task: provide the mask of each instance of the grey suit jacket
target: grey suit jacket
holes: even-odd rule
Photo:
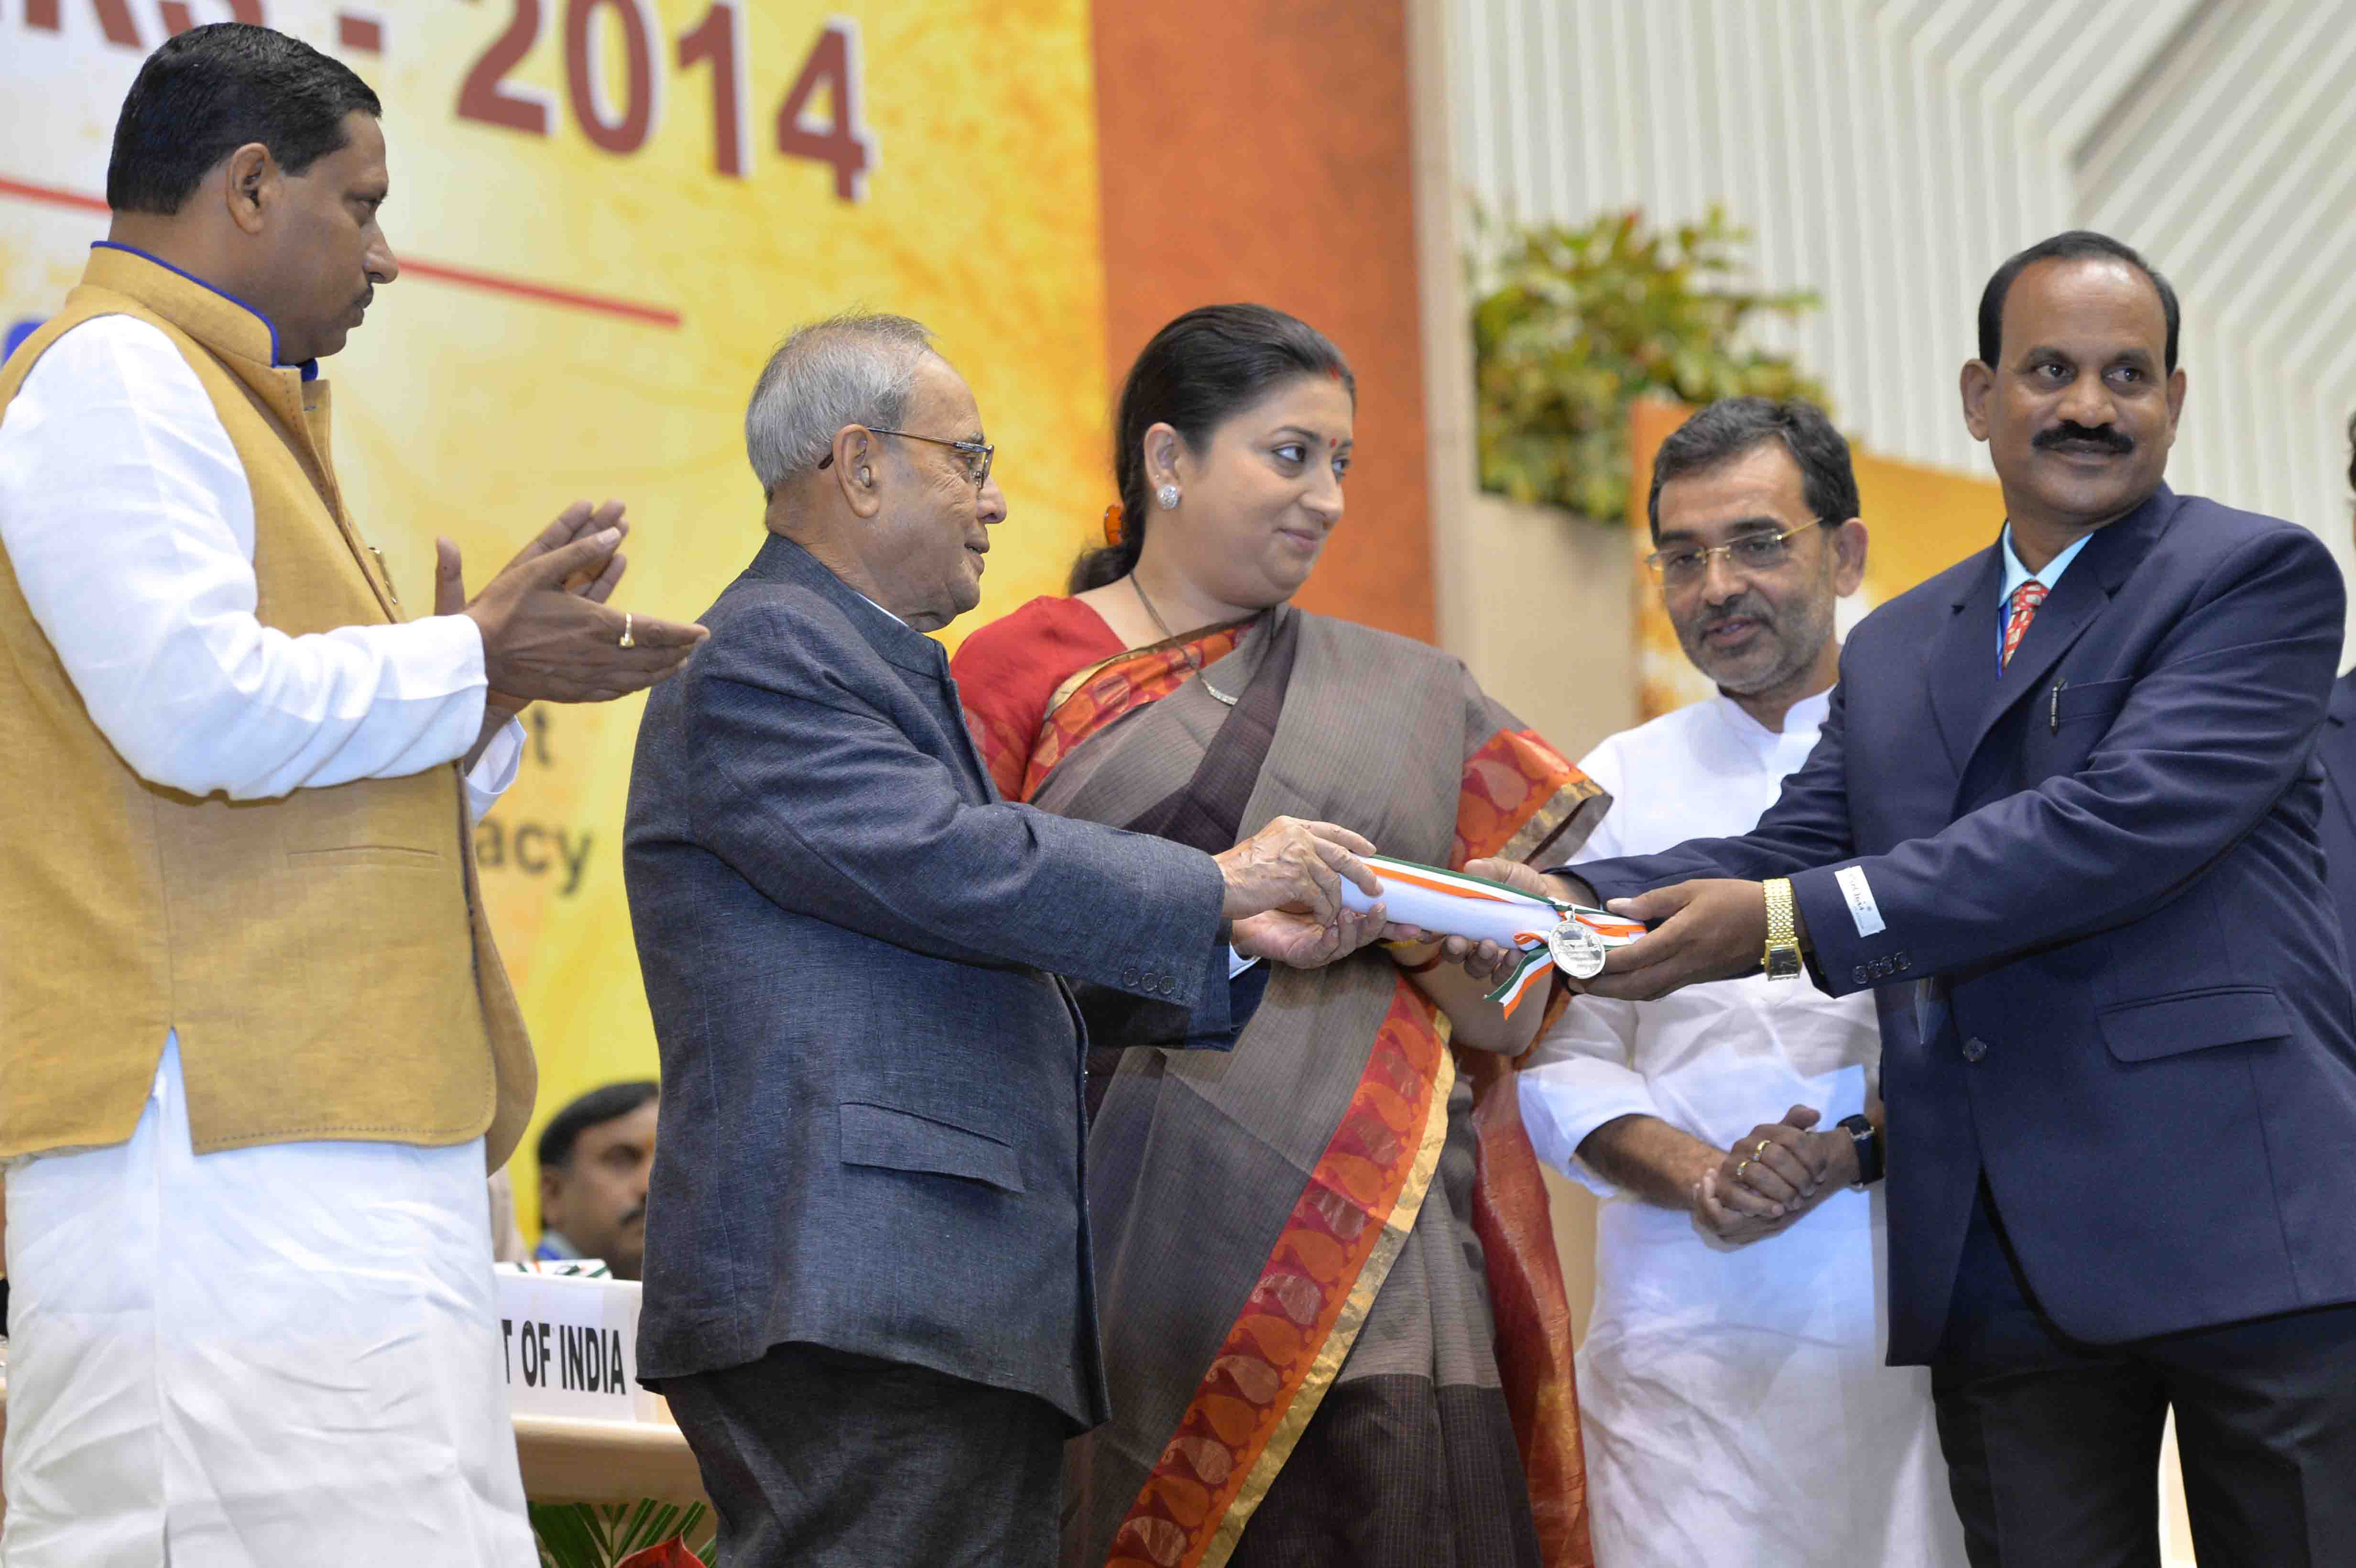
[[[1211,858],[1185,847],[1000,801],[975,753],[940,645],[864,601],[798,546],[774,537],[703,619],[712,635],[680,675],[652,692],[638,733],[624,847],[627,892],[665,1083],[648,1210],[639,1359],[648,1381],[743,1364],[789,1340],[910,1363],[1048,1400],[1081,1426],[1106,1415],[1084,1205],[1081,1012],[1059,974],[1155,1002],[1189,1019],[1184,1043],[1223,1045],[1236,1038],[1220,921],[1224,882]]]

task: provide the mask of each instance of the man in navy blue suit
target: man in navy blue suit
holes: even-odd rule
[[[2328,882],[2345,933],[2356,927],[2356,669],[2334,683],[2325,725],[2319,737],[2316,752],[2326,774],[2320,831],[2327,859]],[[2351,443],[2350,485],[2356,491],[2356,416],[2351,416],[2348,429]]]
[[[2168,1412],[2175,1411],[2195,1543],[2204,1563],[2356,1564],[2356,1035],[2340,922],[2324,885],[2316,742],[2338,661],[2345,594],[2329,551],[2305,528],[2169,491],[2161,479],[2185,394],[2174,293],[2129,247],[2077,231],[2035,245],[1998,269],[1981,300],[1978,357],[1962,371],[1963,412],[2000,477],[2008,520],[1993,545],[1874,612],[1849,638],[1820,742],[1752,833],[1557,874],[1554,892],[1604,900],[1656,929],[1613,955],[1590,990],[1636,999],[1755,970],[1876,996],[1884,1040],[1884,1128],[1763,1127],[1704,1183],[1729,1208],[1772,1217],[1830,1178],[1887,1164],[1891,1361],[1932,1366],[1943,1443],[1976,1565],[2158,1565],[2156,1463]]]

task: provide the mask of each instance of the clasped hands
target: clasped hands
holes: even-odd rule
[[[1380,901],[1362,912],[1351,912],[1342,902],[1344,880],[1369,894],[1380,894],[1380,881],[1360,858],[1376,852],[1371,840],[1333,824],[1280,816],[1215,859],[1227,887],[1221,914],[1232,923],[1230,940],[1238,953],[1301,968],[1321,968],[1376,941],[1422,943],[1435,939],[1418,927],[1390,922]],[[1492,979],[1510,969],[1515,955],[1497,944],[1452,939],[1449,957],[1480,978]]]
[[[1699,879],[1609,902],[1609,912],[1653,927],[1645,935],[1608,954],[1601,973],[1584,982],[1562,976],[1562,983],[1576,992],[1624,1000],[1655,1000],[1693,984],[1743,976],[1759,968],[1766,940],[1765,898],[1761,882],[1732,879]],[[1465,872],[1504,883],[1533,895],[1593,907],[1598,901],[1592,890],[1570,877],[1539,871],[1520,862],[1493,859],[1472,861]]]
[[[1695,1225],[1706,1235],[1731,1247],[1742,1245],[1784,1231],[1835,1192],[1856,1182],[1858,1175],[1855,1141],[1843,1130],[1814,1131],[1821,1113],[1811,1107],[1794,1104],[1780,1122],[1757,1125],[1716,1164],[1705,1169],[1691,1189]]]

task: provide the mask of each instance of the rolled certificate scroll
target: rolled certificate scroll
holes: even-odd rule
[[[1521,964],[1489,997],[1510,1016],[1550,964],[1582,980],[1600,973],[1607,953],[1644,934],[1644,925],[1603,911],[1533,895],[1497,881],[1374,854],[1362,858],[1382,885],[1379,894],[1369,895],[1345,881],[1342,892],[1345,908],[1360,912],[1381,901],[1392,923],[1418,926],[1431,933],[1494,943],[1523,953]]]

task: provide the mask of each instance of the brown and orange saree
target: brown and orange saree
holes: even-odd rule
[[[1449,1020],[1378,947],[1318,971],[1275,970],[1259,1010],[1231,1052],[1121,1051],[1089,1134],[1089,1182],[1113,1420],[1071,1446],[1066,1501],[1066,1568],[1177,1568],[1342,1561],[1372,1568],[1573,1568],[1590,1563],[1567,1308],[1537,1165],[1520,1125],[1510,1065],[1492,1053],[1451,1050]],[[969,639],[954,666],[985,761],[1005,791],[1046,808],[1221,848],[1281,814],[1352,826],[1392,855],[1453,866],[1490,854],[1558,862],[1582,840],[1606,805],[1596,786],[1477,688],[1458,663],[1427,645],[1286,607],[1134,651],[1085,627],[1086,607],[1044,599]],[[1051,667],[1076,655],[1086,661],[1058,679]]]

